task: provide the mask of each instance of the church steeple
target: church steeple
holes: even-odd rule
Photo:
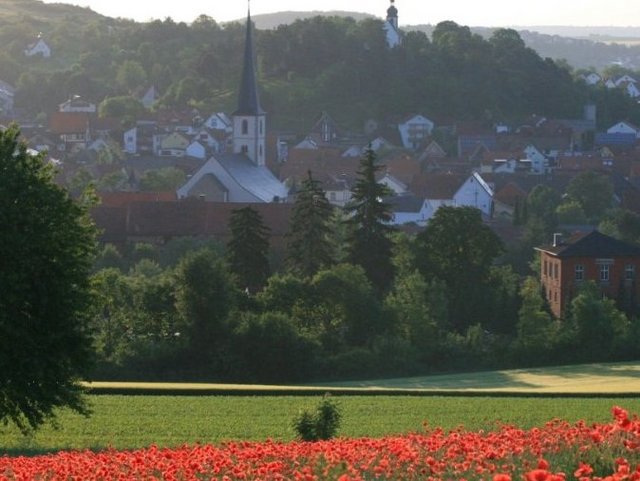
[[[394,4],[396,0],[391,0],[391,5],[388,9],[387,12],[387,22],[389,22],[397,31],[399,27],[398,18],[398,11]]]
[[[250,158],[255,165],[265,166],[266,146],[266,115],[260,104],[254,56],[252,28],[250,9],[247,16],[246,35],[243,68],[238,100],[238,108],[233,114],[234,131],[233,136],[233,152],[237,154],[243,154]]]
[[[386,34],[387,40],[387,44],[389,48],[394,48],[402,44],[402,40],[401,33],[399,29],[398,14],[398,10],[395,6],[395,0],[390,0],[391,4],[387,11],[387,15],[386,20],[383,25],[383,28]]]
[[[246,30],[246,35],[244,55],[244,61],[240,88],[238,100],[238,106],[237,111],[232,115],[259,115],[264,114],[260,104],[258,92],[257,79],[254,57],[252,26],[250,11],[248,11]]]

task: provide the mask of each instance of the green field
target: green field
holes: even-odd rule
[[[136,389],[139,393],[149,389],[163,395],[89,395],[93,414],[87,418],[63,411],[59,416],[58,429],[48,426],[25,438],[14,428],[0,426],[0,453],[32,453],[70,449],[138,448],[153,444],[170,447],[188,443],[217,443],[232,440],[264,440],[268,438],[285,441],[293,439],[292,421],[302,409],[313,408],[326,390],[338,388],[349,394],[334,396],[342,408],[343,420],[340,435],[349,437],[380,436],[421,430],[425,421],[431,427],[450,429],[463,425],[472,430],[493,428],[499,422],[517,425],[524,428],[540,425],[554,418],[572,421],[605,422],[611,419],[610,408],[618,404],[633,413],[640,413],[640,364],[628,363],[451,375],[335,384],[316,387],[295,387],[124,383],[94,384],[97,388]],[[206,395],[175,395],[181,391]]]
[[[295,436],[290,423],[301,409],[313,407],[319,398],[286,396],[113,396],[90,396],[94,414],[88,419],[65,412],[60,414],[58,430],[48,426],[26,439],[13,428],[0,428],[0,452],[25,453],[69,449],[136,448],[155,444],[161,446],[175,446],[185,443],[215,443],[227,440],[291,440]],[[585,419],[591,422],[610,420],[610,407],[618,404],[634,412],[640,412],[640,400],[607,398],[590,399],[554,398],[419,397],[413,396],[341,396],[336,398],[342,408],[344,419],[340,435],[349,437],[376,436],[421,430],[424,421],[431,427],[441,426],[448,429],[463,424],[469,429],[492,428],[497,421],[528,427],[541,424],[555,417],[573,421]]]

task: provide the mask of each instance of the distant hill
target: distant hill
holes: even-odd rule
[[[0,0],[0,24],[9,24],[15,19],[24,20],[25,17],[36,22],[48,23],[52,23],[65,18],[72,17],[78,21],[87,22],[98,19],[105,19],[108,18],[95,12],[89,8],[70,5],[63,3],[44,3],[38,0]]]
[[[601,70],[612,65],[618,65],[633,69],[640,69],[640,27],[623,27],[601,26],[582,27],[572,26],[517,26],[512,28],[518,31],[527,45],[537,51],[541,56],[565,60],[575,68],[594,68]],[[332,16],[351,17],[359,21],[366,18],[375,18],[374,16],[357,12],[343,11],[322,12],[318,11],[287,11],[269,14],[257,15],[252,17],[258,29],[269,30],[301,20],[317,16]],[[421,31],[430,35],[435,25],[401,25],[403,31]],[[496,28],[489,27],[471,27],[472,31],[488,38]]]

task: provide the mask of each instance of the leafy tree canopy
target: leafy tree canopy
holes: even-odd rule
[[[12,421],[22,429],[35,428],[54,416],[56,408],[67,406],[79,412],[87,413],[79,381],[93,358],[84,315],[90,302],[88,278],[94,249],[95,231],[85,208],[69,198],[68,194],[53,183],[53,170],[45,165],[42,157],[30,155],[20,141],[18,128],[12,127],[0,134],[0,256],[3,262],[0,271],[0,408],[0,422]]]

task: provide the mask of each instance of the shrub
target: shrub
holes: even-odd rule
[[[315,414],[305,410],[294,421],[294,428],[299,438],[304,441],[310,441],[327,440],[333,438],[338,431],[342,415],[339,406],[326,394],[316,408]]]

